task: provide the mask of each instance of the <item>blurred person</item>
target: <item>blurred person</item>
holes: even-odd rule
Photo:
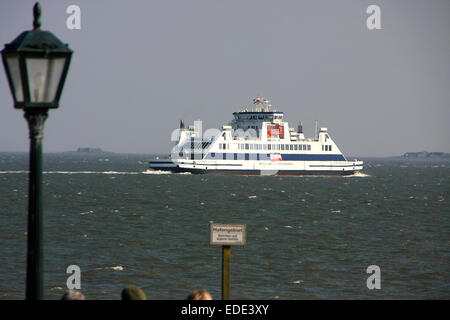
[[[122,300],[147,300],[147,299],[146,295],[142,289],[134,285],[132,285],[127,287],[122,290],[121,295]]]
[[[79,291],[78,291],[70,289],[66,291],[61,298],[61,300],[86,300],[85,296]]]
[[[204,289],[198,288],[194,290],[187,296],[186,300],[213,300],[212,297],[208,291]]]

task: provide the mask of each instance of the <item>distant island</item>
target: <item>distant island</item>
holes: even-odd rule
[[[402,155],[402,157],[407,158],[450,158],[450,153],[438,152],[432,152],[422,151],[420,152],[407,152]]]
[[[100,148],[93,148],[86,147],[82,148],[78,148],[76,152],[83,153],[103,153],[102,149]]]

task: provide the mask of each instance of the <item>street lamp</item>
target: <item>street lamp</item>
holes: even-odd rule
[[[15,108],[24,109],[24,115],[28,123],[30,142],[28,224],[27,257],[26,290],[26,300],[38,300],[43,299],[43,247],[42,243],[43,225],[42,198],[42,144],[44,123],[47,118],[49,108],[58,108],[59,101],[71,59],[72,50],[50,32],[40,30],[41,5],[37,2],[33,8],[33,30],[23,32],[13,41],[5,46],[1,53],[4,66],[13,98]]]

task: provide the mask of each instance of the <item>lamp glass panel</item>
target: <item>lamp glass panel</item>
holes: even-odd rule
[[[65,58],[57,57],[52,58],[26,58],[26,65],[28,73],[28,79],[30,94],[30,102],[35,103],[43,102],[48,103],[54,102],[56,94],[64,67]]]
[[[8,68],[11,79],[12,90],[14,94],[15,100],[18,102],[22,102],[24,101],[20,70],[19,63],[19,57],[17,56],[9,56],[7,57],[6,58],[7,68]]]

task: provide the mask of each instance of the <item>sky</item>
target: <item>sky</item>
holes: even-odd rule
[[[203,129],[218,128],[232,120],[232,113],[244,107],[251,107],[252,99],[258,95],[271,100],[273,107],[285,113],[285,118],[293,128],[302,120],[306,137],[313,137],[316,119],[320,127],[327,127],[330,134],[344,154],[362,157],[396,156],[411,151],[450,151],[450,0],[444,0],[367,0],[295,0],[291,1],[281,0],[79,0],[42,0],[42,29],[50,31],[70,47],[74,53],[58,109],[50,111],[45,126],[43,147],[45,152],[73,151],[80,147],[101,148],[105,151],[124,153],[169,153],[173,144],[169,137],[182,118],[187,125],[200,118],[203,122]],[[27,152],[29,147],[28,130],[22,110],[15,109],[2,64],[0,74],[0,152]],[[32,7],[36,1],[20,0],[1,0],[0,5],[0,48],[16,38],[21,32],[32,28]],[[80,29],[69,29],[65,24],[70,15],[65,11],[71,4],[80,7]],[[366,11],[371,4],[380,7],[381,29],[369,29],[366,22],[373,14]]]

